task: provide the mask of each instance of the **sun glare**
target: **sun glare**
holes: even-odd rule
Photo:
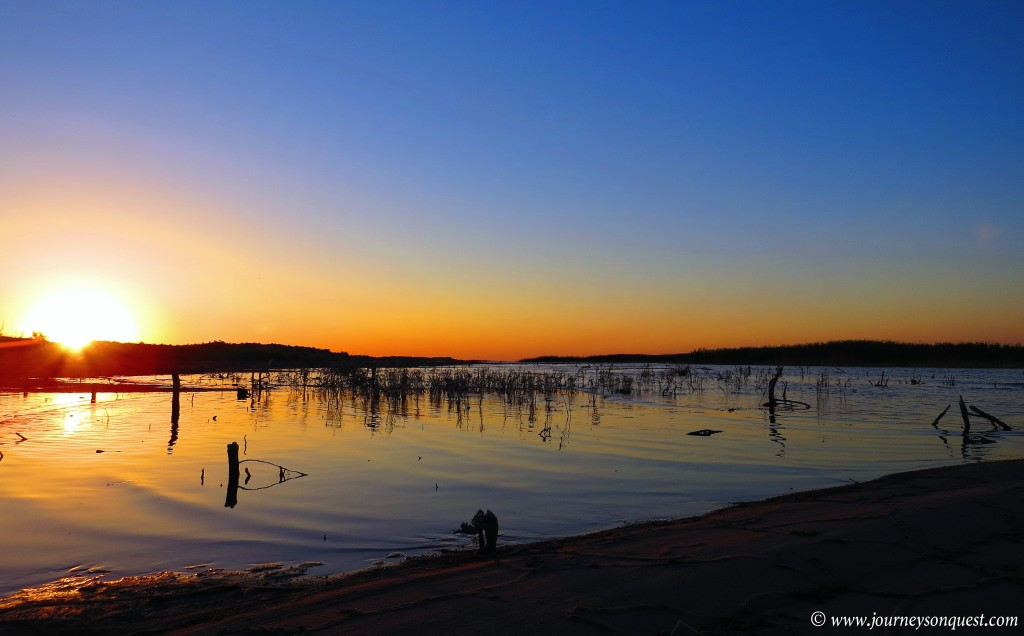
[[[133,314],[122,301],[110,293],[98,288],[85,286],[76,286],[58,290],[40,298],[27,313],[23,322],[23,328],[26,333],[39,332],[51,341],[59,343],[70,349],[78,350],[95,340],[108,340],[122,342],[133,342],[138,340],[138,327]]]

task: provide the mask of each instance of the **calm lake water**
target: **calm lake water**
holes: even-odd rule
[[[495,372],[555,373],[578,378],[576,393],[537,394],[532,404],[486,393],[455,401],[414,394],[404,402],[369,402],[355,395],[291,386],[296,376],[271,376],[277,386],[254,399],[237,400],[235,391],[181,392],[178,425],[173,427],[171,393],[99,393],[94,404],[87,393],[0,394],[0,525],[5,547],[0,569],[0,595],[74,574],[107,573],[112,577],[201,566],[235,570],[270,562],[323,562],[311,574],[344,572],[429,552],[472,545],[469,537],[451,532],[480,508],[494,510],[501,523],[500,543],[524,542],[591,531],[635,521],[694,515],[735,502],[863,480],[907,469],[1024,457],[1024,372],[1017,370],[888,369],[833,368],[787,367],[776,393],[807,404],[771,414],[763,407],[769,368],[717,367],[694,369],[685,377],[671,367],[553,365],[489,366]],[[966,439],[957,402],[959,396],[1013,427],[1006,432],[975,416]],[[242,475],[235,505],[229,508],[227,444],[239,443]],[[185,387],[230,384],[230,380],[183,375]],[[634,382],[632,395],[615,392],[627,375]],[[936,427],[931,423],[947,405],[953,405]],[[707,436],[687,435],[702,429],[721,431]],[[170,386],[170,377],[147,379]]]

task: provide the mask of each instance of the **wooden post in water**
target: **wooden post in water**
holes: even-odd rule
[[[228,487],[226,496],[225,507],[234,508],[237,504],[237,496],[239,485],[240,470],[239,467],[239,446],[236,441],[227,445],[228,467]]]

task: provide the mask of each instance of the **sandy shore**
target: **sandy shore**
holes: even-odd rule
[[[0,601],[0,633],[66,633],[289,634],[302,632],[372,634],[767,634],[868,632],[867,627],[813,627],[810,619],[816,610],[832,616],[1016,616],[1024,598],[1024,459],[901,473],[866,483],[796,494],[727,508],[700,517],[624,527],[580,537],[502,549],[496,557],[483,559],[469,553],[408,560],[402,565],[276,587],[251,578],[165,575],[50,589],[43,594],[22,593]],[[987,634],[1020,632],[1021,625],[983,630]],[[874,633],[915,633],[914,627],[870,630]],[[931,627],[920,633],[949,633],[949,628]],[[952,633],[978,633],[961,627]]]

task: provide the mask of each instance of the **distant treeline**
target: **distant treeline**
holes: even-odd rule
[[[796,345],[721,349],[699,349],[689,353],[656,355],[634,354],[616,354],[578,357],[544,356],[526,359],[520,362],[560,363],[565,362],[612,363],[634,362],[645,363],[767,365],[828,366],[883,366],[957,368],[1024,368],[1024,346],[986,343],[959,343],[917,344],[886,341],[849,340]]]
[[[11,388],[29,379],[69,378],[255,371],[277,369],[433,366],[469,363],[448,357],[373,357],[306,347],[272,344],[214,342],[186,345],[168,345],[95,342],[76,353],[44,340],[0,336],[0,384]],[[699,349],[689,353],[659,355],[619,354],[578,357],[547,356],[525,359],[520,362],[567,363],[625,363],[835,366],[893,366],[959,368],[1024,368],[1024,346],[981,343],[914,344],[883,341],[850,340],[786,346],[721,349]]]
[[[375,357],[332,352],[326,349],[272,344],[210,342],[201,344],[170,345],[94,342],[74,354],[61,345],[37,339],[25,339],[0,336],[0,380],[7,384],[30,378],[44,379],[62,377],[74,378],[192,373],[252,371],[295,368],[383,367],[418,366],[453,364],[460,362],[451,358]]]

